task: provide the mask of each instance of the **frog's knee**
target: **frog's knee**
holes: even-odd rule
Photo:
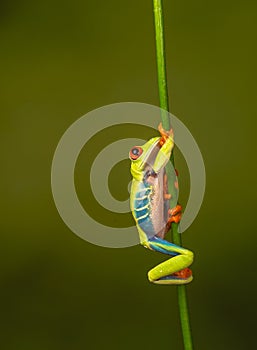
[[[188,250],[186,254],[189,264],[190,266],[193,262],[194,258],[194,253],[193,252]]]
[[[150,282],[154,282],[155,280],[154,274],[152,270],[151,269],[148,273],[148,279]]]

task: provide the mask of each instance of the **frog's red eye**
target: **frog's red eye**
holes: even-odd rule
[[[139,156],[143,153],[143,149],[141,147],[135,146],[137,147],[133,147],[130,151],[129,156],[131,160],[135,160],[139,158]]]

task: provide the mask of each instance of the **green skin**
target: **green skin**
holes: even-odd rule
[[[191,282],[193,278],[191,272],[188,268],[193,263],[193,253],[186,249],[171,243],[163,239],[168,229],[167,223],[175,222],[179,222],[180,216],[175,210],[167,212],[167,206],[168,200],[163,199],[163,180],[165,172],[165,167],[170,158],[174,145],[172,129],[168,132],[163,130],[160,125],[161,137],[156,137],[151,139],[142,146],[133,147],[130,153],[131,165],[131,173],[133,177],[131,190],[130,201],[132,213],[138,230],[141,244],[148,249],[166,254],[173,257],[153,268],[148,273],[149,281],[158,284],[185,284]],[[146,216],[150,224],[158,222],[162,220],[163,224],[154,232],[150,232],[142,225],[142,221]],[[177,188],[175,186],[171,194],[171,198],[176,195]],[[147,204],[142,208],[143,204],[138,204],[143,197]],[[131,152],[139,152],[138,157]],[[140,217],[141,213],[144,208],[144,215]],[[140,152],[136,150],[140,148]]]

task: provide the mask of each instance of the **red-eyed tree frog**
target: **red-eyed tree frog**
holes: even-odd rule
[[[191,269],[187,268],[193,263],[193,253],[164,239],[165,235],[169,229],[172,222],[179,223],[182,209],[180,205],[176,205],[170,209],[170,199],[176,194],[177,188],[177,181],[174,182],[173,193],[168,193],[167,177],[165,167],[170,159],[171,153],[174,147],[173,130],[165,131],[160,123],[158,127],[161,137],[152,138],[142,146],[136,146],[131,149],[129,155],[131,162],[131,173],[133,177],[131,189],[130,202],[131,209],[139,234],[141,244],[148,249],[169,255],[171,258],[151,269],[148,273],[148,277],[149,281],[157,284],[185,284],[191,282],[193,278]]]

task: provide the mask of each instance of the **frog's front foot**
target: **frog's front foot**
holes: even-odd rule
[[[181,219],[182,213],[182,209],[181,205],[176,205],[173,209],[169,209],[168,211],[169,219],[168,217],[168,222],[170,223],[174,222],[175,223],[179,223]]]
[[[162,123],[160,123],[158,127],[159,133],[160,131],[161,137],[159,143],[162,148],[163,145],[170,136],[173,140],[174,133],[173,135],[173,129],[171,129],[168,131],[167,131],[162,127]]]

